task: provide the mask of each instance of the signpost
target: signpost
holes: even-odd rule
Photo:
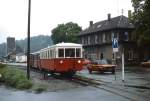
[[[112,43],[113,52],[116,53],[114,52],[118,52],[118,42],[117,38],[113,38]]]
[[[124,83],[124,49],[122,47],[122,80]]]
[[[115,53],[118,52],[118,42],[117,38],[113,38],[112,43],[113,52],[114,52],[114,57],[116,61],[116,54]],[[122,47],[122,80],[124,83],[124,49]],[[116,73],[115,75],[115,81],[116,79]]]
[[[113,38],[112,42],[112,46],[114,55],[114,63],[116,66],[116,52],[118,52],[118,42],[117,38]],[[115,71],[115,81],[116,79],[116,69]]]

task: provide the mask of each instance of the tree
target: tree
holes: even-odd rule
[[[135,36],[134,34],[136,41],[137,39],[137,43],[139,47],[146,47],[150,46],[150,0],[132,0],[132,2],[134,9],[133,18],[133,22],[135,25]]]
[[[78,40],[77,41],[78,37],[77,39],[77,34],[82,30],[80,26],[78,26],[78,24],[71,22],[69,22],[65,24],[58,24],[58,26],[52,30],[52,37],[51,35],[54,44],[62,42],[75,42],[75,44]]]

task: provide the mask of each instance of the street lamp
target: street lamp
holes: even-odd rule
[[[30,59],[30,18],[31,14],[30,16],[31,10],[31,0],[29,0],[28,7],[28,26],[27,39],[27,78],[30,79],[30,63],[29,65]]]

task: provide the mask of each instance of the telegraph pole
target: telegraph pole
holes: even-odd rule
[[[122,82],[124,82],[125,77],[124,64],[124,48],[122,46]]]
[[[31,0],[29,0],[28,5],[28,26],[27,39],[27,78],[30,79],[30,63],[29,65],[30,59],[30,18],[31,14],[30,16],[31,12]]]

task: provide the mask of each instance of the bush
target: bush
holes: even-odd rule
[[[2,73],[5,66],[6,68],[6,65],[4,64],[0,64],[0,74],[1,78],[0,76],[0,82],[4,82],[3,76]]]
[[[25,79],[20,79],[16,85],[16,88],[21,89],[27,89],[31,88],[32,84],[29,80]]]
[[[5,84],[10,86],[13,87],[20,89],[29,89],[32,85],[31,81],[30,81],[26,78],[26,74],[20,70],[16,69],[15,69],[12,67],[8,67],[4,68],[0,68],[0,73],[2,74],[2,78],[1,76],[0,81],[3,81]]]
[[[47,90],[47,85],[41,84],[39,84],[34,87],[34,91],[37,93],[40,93]]]
[[[0,68],[3,68],[7,66],[4,64],[0,64]]]

